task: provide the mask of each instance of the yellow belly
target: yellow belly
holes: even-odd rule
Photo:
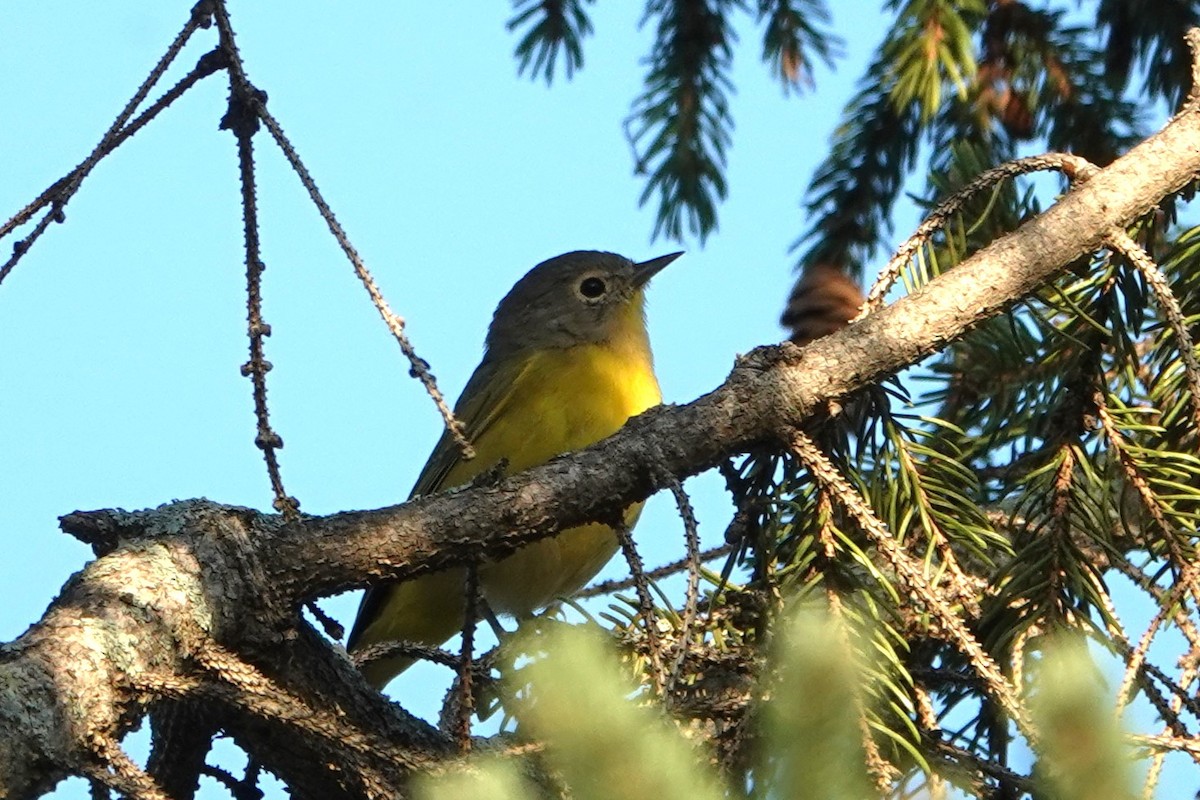
[[[502,561],[484,567],[479,571],[485,598],[495,612],[524,617],[549,604],[556,598],[574,593],[595,576],[619,549],[617,538],[611,526],[595,523],[565,530],[554,538],[542,540],[519,550]],[[626,523],[631,526],[640,514],[641,503],[626,511]]]
[[[476,414],[493,414],[474,443],[478,456],[471,461],[458,463],[446,473],[439,488],[461,485],[505,458],[509,474],[540,464],[557,455],[588,446],[616,432],[631,417],[662,401],[644,338],[630,346],[592,345],[538,352],[499,378],[512,384],[491,408],[469,409]],[[479,573],[484,596],[493,611],[523,617],[580,588],[603,567],[619,547],[611,526],[588,523],[525,547],[499,562],[482,566]],[[437,646],[460,630],[465,607],[464,570],[457,569],[426,576],[388,588],[384,607],[364,630],[356,648],[386,640],[406,640]],[[389,660],[366,667],[368,680],[380,687],[408,664],[401,660]],[[631,526],[641,509],[640,503],[625,512]]]

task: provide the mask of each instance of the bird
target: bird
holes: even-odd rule
[[[484,472],[516,473],[611,436],[630,418],[661,403],[662,397],[654,369],[645,316],[645,290],[650,279],[683,253],[673,253],[639,263],[611,252],[574,251],[543,261],[519,279],[498,304],[487,333],[483,357],[457,402],[454,410],[477,454],[467,461],[449,430],[443,433],[415,483],[411,498],[466,484]],[[491,611],[522,619],[579,589],[609,561],[620,546],[611,525],[591,522],[521,548],[504,559],[478,566],[481,594]],[[383,642],[402,641],[437,647],[461,630],[464,622],[466,569],[460,567],[369,588],[363,597],[347,643],[350,654]],[[409,657],[390,657],[369,662],[361,668],[368,682],[380,690],[413,662]],[[641,507],[638,503],[625,511],[626,524],[634,524]]]

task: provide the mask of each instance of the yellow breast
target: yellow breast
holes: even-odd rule
[[[631,417],[661,402],[661,394],[648,353],[602,343],[532,353],[515,373],[500,407],[494,411],[496,418],[474,443],[478,457],[472,461],[459,463],[446,477],[445,486],[461,484],[490,464],[506,457],[510,474],[542,463],[557,455],[585,447],[615,433]]]
[[[565,452],[580,449],[615,433],[629,418],[661,402],[661,393],[653,371],[648,349],[618,348],[606,343],[544,352],[535,355],[510,395],[512,409],[506,416],[521,417],[521,424],[497,424],[476,444],[480,461],[496,461],[502,453],[509,459],[509,471],[521,471]],[[596,574],[618,549],[617,539],[609,526],[594,524],[570,529],[553,538],[530,545],[502,561],[480,570],[485,595],[494,610],[524,617],[558,597],[575,591]],[[633,524],[640,509],[640,503],[627,512],[627,524]]]

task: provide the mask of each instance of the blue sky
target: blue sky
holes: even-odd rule
[[[573,249],[612,249],[639,260],[684,248],[688,254],[655,279],[649,297],[649,322],[663,390],[668,402],[688,402],[721,382],[737,354],[782,337],[777,320],[793,278],[787,249],[803,228],[799,201],[856,80],[883,31],[875,3],[837,4],[836,29],[850,38],[836,73],[818,70],[818,93],[786,98],[759,59],[759,32],[742,20],[731,102],[736,125],[719,231],[704,244],[649,241],[654,209],[636,204],[642,188],[620,126],[641,86],[652,30],[637,30],[639,3],[597,3],[582,73],[552,86],[517,78],[506,3],[475,4],[469,22],[438,4],[337,4],[297,1],[232,3],[231,12],[248,70],[305,161],[448,396],[454,398],[477,362],[491,309],[518,276],[545,258]],[[217,129],[228,91],[224,76],[213,76],[99,166],[67,209],[67,224],[53,227],[0,288],[0,523],[8,557],[0,562],[0,640],[11,640],[39,617],[65,579],[89,559],[89,550],[57,530],[57,516],[78,509],[149,506],[193,496],[269,509],[271,497],[255,435],[249,383],[237,371],[246,358],[243,252],[234,137]],[[388,505],[403,500],[440,431],[440,420],[294,176],[264,135],[258,141],[266,319],[275,332],[267,342],[271,420],[287,444],[280,456],[285,484],[311,514]],[[129,0],[97,12],[92,4],[8,0],[0,6],[0,217],[7,218],[86,155],[183,23],[191,3]],[[678,557],[683,534],[671,500],[653,498],[635,534],[652,564]],[[689,480],[707,544],[719,542],[730,512],[718,478]],[[393,687],[406,702],[429,712],[439,698],[418,675]],[[168,86],[215,43],[215,31],[200,32],[167,78]],[[349,623],[356,598],[325,600],[327,610]],[[905,211],[897,229],[915,226],[915,212]]]

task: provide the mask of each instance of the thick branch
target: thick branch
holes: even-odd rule
[[[63,774],[103,765],[99,753],[137,719],[151,700],[187,694],[215,697],[245,717],[237,732],[249,748],[277,760],[267,766],[287,773],[288,754],[278,752],[279,728],[262,723],[288,699],[319,688],[320,708],[281,721],[310,771],[329,763],[328,790],[373,797],[394,775],[423,764],[447,746],[443,738],[384,703],[353,676],[345,659],[310,633],[295,611],[302,600],[382,578],[404,578],[465,561],[468,556],[502,557],[517,547],[586,520],[611,518],[621,508],[662,488],[662,482],[694,474],[758,442],[783,437],[826,403],[919,361],[976,324],[1026,295],[1077,258],[1101,246],[1112,230],[1126,226],[1200,172],[1200,115],[1189,109],[1161,132],[1066,196],[1055,206],[910,297],[802,350],[790,345],[762,348],[740,359],[722,387],[686,406],[658,408],[637,418],[617,435],[589,449],[488,486],[463,489],[390,508],[285,522],[274,516],[194,502],[133,514],[78,514],[63,522],[73,530],[100,531],[105,550],[114,548],[70,582],[39,624],[0,651],[0,796],[29,797]],[[353,734],[339,751],[328,738],[328,719],[338,718]],[[244,669],[220,655],[230,653],[244,660]],[[325,665],[313,674],[303,658]],[[368,758],[365,745],[385,751]],[[364,778],[344,778],[357,769]]]

